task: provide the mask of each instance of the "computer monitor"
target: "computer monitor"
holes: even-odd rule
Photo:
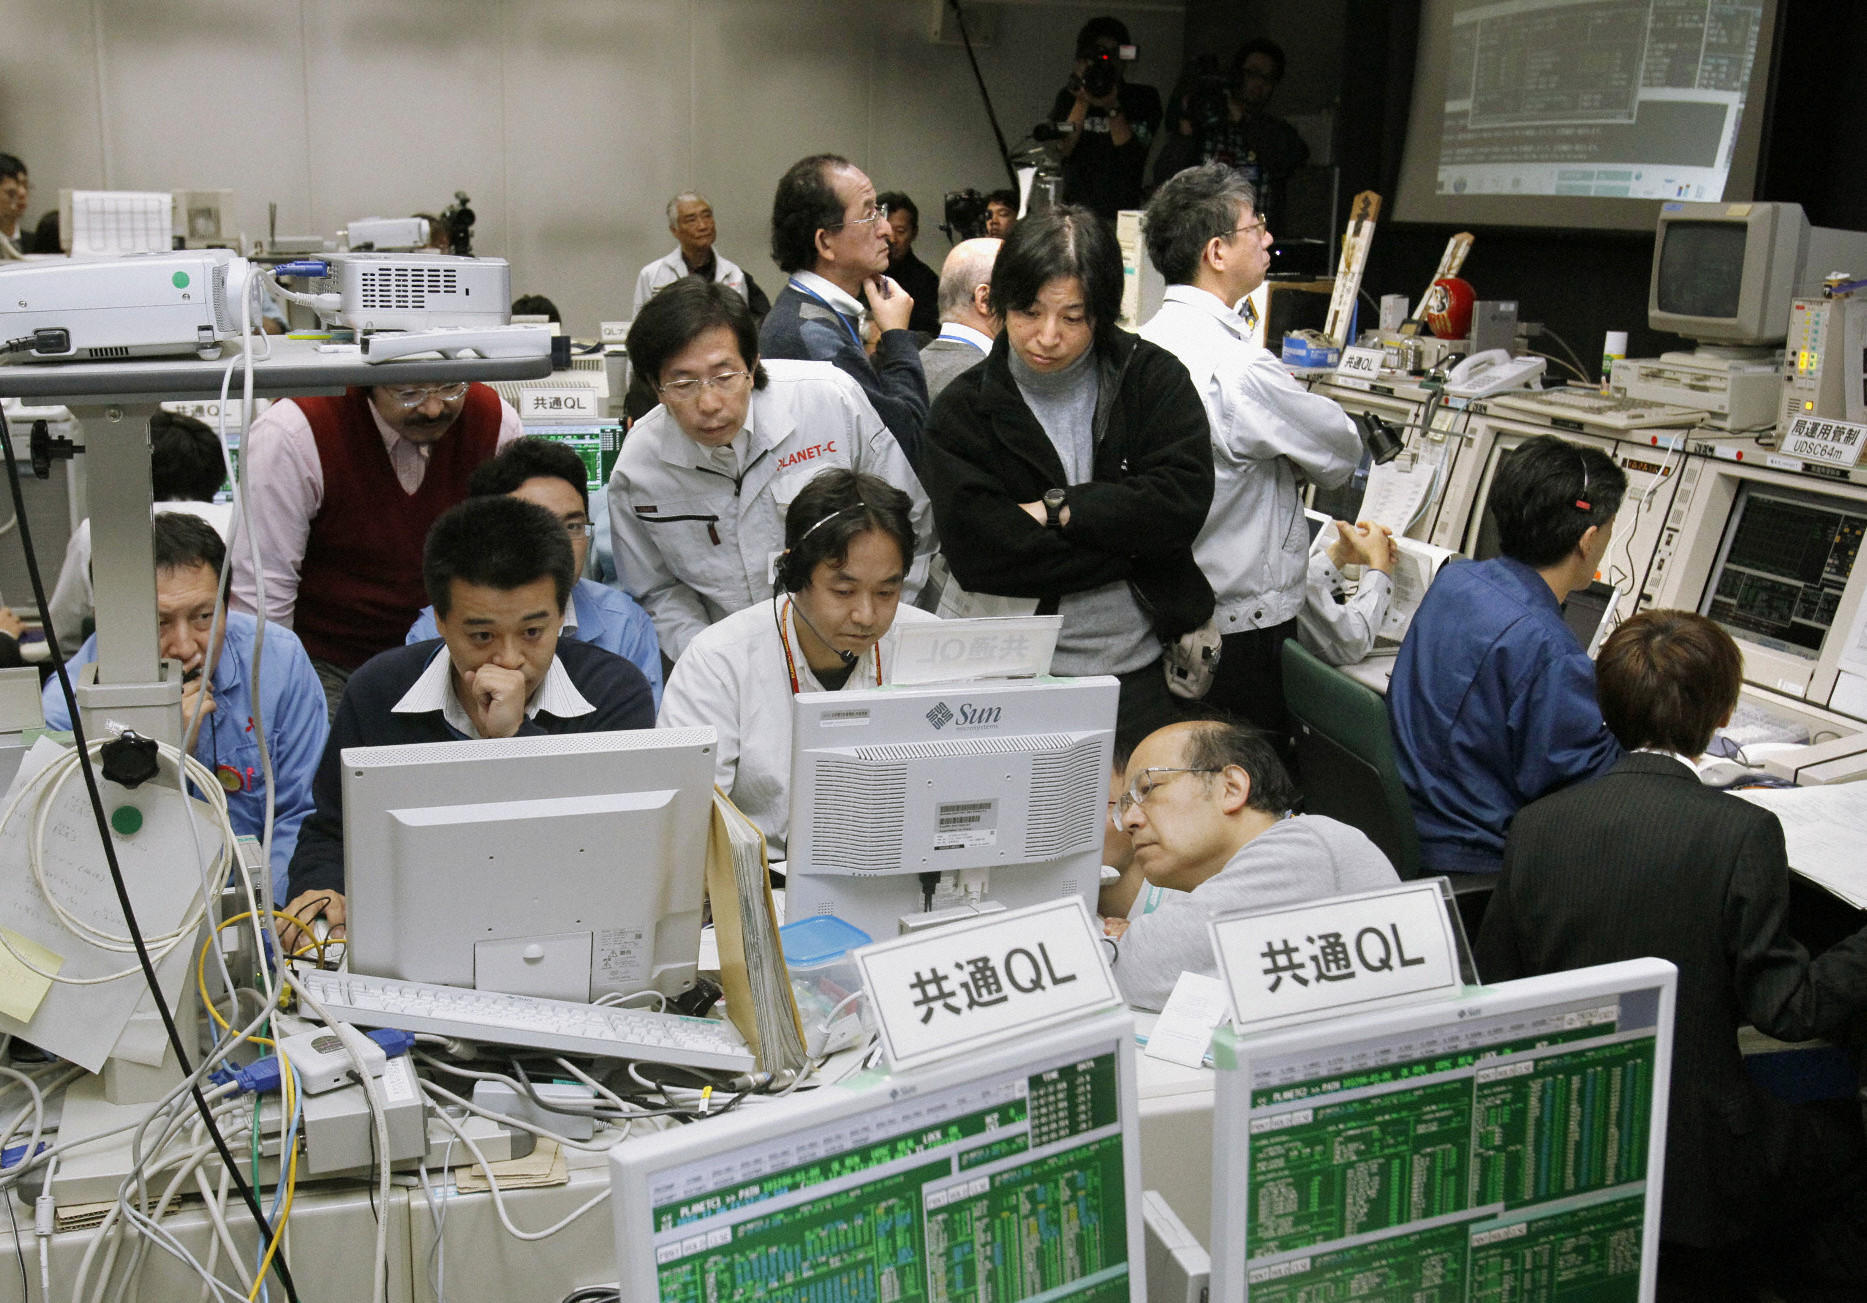
[[[1826,481],[1720,458],[1692,458],[1684,469],[1669,529],[1659,553],[1649,606],[1697,610],[1720,623],[1740,645],[1748,684],[1856,719],[1867,719],[1867,686],[1858,667],[1859,651],[1846,635],[1867,597],[1867,567],[1858,564],[1863,533],[1867,531],[1867,486],[1841,481]]]
[[[924,911],[927,898],[921,875],[964,873],[986,899],[1014,908],[1072,894],[1092,903],[1098,886],[1118,693],[1114,677],[975,682],[847,693],[804,693],[795,697],[787,873],[787,917],[832,913],[878,939],[898,934],[900,917]]]
[[[618,1145],[610,1151],[621,1298],[625,1303],[691,1303],[724,1298],[888,1300],[978,1299],[1140,1303],[1146,1299],[1132,1018],[1119,1010],[941,1065],[888,1077],[873,1076]]]
[[[1213,1303],[1295,1303],[1299,1300],[1584,1298],[1604,1303],[1651,1298],[1656,1276],[1676,970],[1663,960],[1643,959],[1478,988],[1459,998],[1241,1037],[1223,1029],[1217,1036],[1211,1245]]]
[[[342,774],[350,968],[362,974],[579,1001],[654,988],[672,996],[693,980],[698,956],[705,858],[711,814],[716,733],[710,728],[604,732],[344,749]]]
[[[1568,442],[1597,449],[1615,461],[1627,475],[1628,486],[1616,516],[1609,548],[1596,577],[1617,592],[1604,618],[1612,625],[1632,613],[1654,570],[1654,558],[1665,532],[1683,459],[1678,453],[1602,436],[1564,430],[1558,436]],[[1507,416],[1492,415],[1473,423],[1472,449],[1482,470],[1475,478],[1456,543],[1446,544],[1479,561],[1499,556],[1500,542],[1495,518],[1487,506],[1501,460],[1530,439],[1549,434],[1548,428]],[[1462,496],[1473,481],[1454,475],[1454,492]],[[1455,506],[1449,501],[1441,516],[1442,522]]]
[[[563,444],[578,454],[585,464],[587,475],[587,490],[592,496],[604,493],[626,430],[621,420],[604,420],[595,421],[524,421],[524,435]]]
[[[1647,313],[1651,329],[1679,334],[1706,345],[1754,347],[1780,344],[1786,337],[1791,299],[1819,293],[1823,278],[1832,273],[1867,275],[1867,233],[1810,227],[1801,206],[1789,202],[1717,203],[1669,202],[1662,205],[1657,225]]]

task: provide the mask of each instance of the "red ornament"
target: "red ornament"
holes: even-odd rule
[[[1444,339],[1463,339],[1469,335],[1475,300],[1475,291],[1467,281],[1455,277],[1446,277],[1434,281],[1426,296],[1424,318],[1435,336]]]

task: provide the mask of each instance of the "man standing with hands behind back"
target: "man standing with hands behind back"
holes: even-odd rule
[[[829,361],[855,379],[918,472],[922,429],[930,407],[916,339],[908,328],[914,300],[886,274],[889,265],[888,210],[877,202],[874,186],[863,172],[841,156],[825,154],[800,159],[780,180],[773,204],[772,255],[779,268],[791,275],[760,329],[760,351],[765,358]],[[881,331],[872,362],[862,343],[866,316],[871,315]]]

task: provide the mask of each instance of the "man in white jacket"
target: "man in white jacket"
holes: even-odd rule
[[[870,475],[832,469],[816,474],[788,509],[777,596],[737,612],[700,633],[668,681],[658,721],[660,727],[712,726],[717,730],[716,784],[764,834],[774,857],[784,854],[788,835],[793,697],[800,692],[872,690],[885,684],[892,673],[900,623],[935,618],[902,602],[907,565],[916,548],[908,496]]]
[[[1207,521],[1195,544],[1195,556],[1215,591],[1222,656],[1207,700],[1281,736],[1286,727],[1281,684],[1281,644],[1295,635],[1304,593],[1309,537],[1301,502],[1298,475],[1332,489],[1349,479],[1361,455],[1360,435],[1351,420],[1334,401],[1305,391],[1272,354],[1252,341],[1249,325],[1232,307],[1263,282],[1273,236],[1257,213],[1251,184],[1228,165],[1214,164],[1182,171],[1161,186],[1147,208],[1145,228],[1149,254],[1168,283],[1160,310],[1139,333],[1178,356],[1189,372],[1208,410],[1217,481]]]
[[[693,275],[729,287],[747,301],[757,319],[769,311],[769,299],[740,266],[716,252],[717,228],[710,203],[698,193],[684,192],[669,201],[667,211],[669,230],[678,243],[674,251],[646,265],[638,275],[633,298],[633,313],[638,313],[651,296],[676,280]]]
[[[689,280],[672,285],[644,306],[627,339],[631,358],[653,384],[662,402],[633,427],[615,464],[606,494],[614,560],[623,586],[650,612],[664,655],[676,662],[694,636],[713,622],[771,597],[773,558],[783,550],[785,512],[808,480],[825,469],[840,468],[872,474],[908,495],[918,547],[907,574],[904,596],[910,604],[919,593],[936,540],[927,496],[896,441],[854,381],[827,362],[758,359],[756,331],[745,303],[720,285]]]

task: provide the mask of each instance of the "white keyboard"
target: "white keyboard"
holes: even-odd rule
[[[1674,406],[1645,399],[1601,393],[1588,388],[1561,388],[1548,390],[1500,393],[1485,398],[1487,405],[1526,412],[1557,422],[1594,425],[1623,430],[1657,427],[1691,427],[1706,419],[1709,414],[1702,410]]]
[[[756,1060],[735,1028],[722,1021],[636,1009],[602,1006],[327,971],[302,972],[301,981],[332,1016],[352,1023],[526,1047],[564,1054],[627,1059],[730,1072],[751,1072]]]

